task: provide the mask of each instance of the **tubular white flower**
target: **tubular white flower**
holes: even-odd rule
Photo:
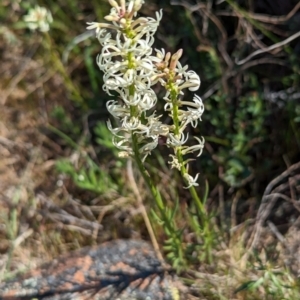
[[[187,189],[193,186],[199,186],[199,184],[197,182],[199,175],[199,173],[196,174],[195,178],[194,178],[190,175],[187,173],[185,173],[184,176],[185,180],[187,181],[188,185],[188,186],[183,188]]]
[[[149,130],[149,128],[141,123],[139,119],[137,117],[133,117],[129,118],[125,117],[122,122],[122,127],[130,131],[134,131],[135,133],[144,134],[144,133],[148,134]]]
[[[179,118],[182,122],[180,126],[180,130],[184,130],[187,126],[189,123],[194,128],[196,128],[198,124],[198,122],[202,114],[200,114],[196,111],[179,111]]]
[[[119,13],[120,9],[119,4],[114,0],[108,0],[108,1],[112,7],[114,7]]]
[[[161,21],[162,17],[162,10],[158,11],[160,12],[156,12],[156,19],[150,17],[144,18],[147,19],[147,22],[145,22],[141,21],[137,27],[133,29],[137,32],[137,38],[140,38],[141,35],[146,35],[147,38],[153,36],[156,31],[160,21]],[[152,44],[149,45],[152,46]]]
[[[126,82],[126,83],[128,86],[134,83],[136,76],[136,71],[133,69],[128,69],[124,74],[123,78]]]
[[[188,139],[188,132],[186,137],[185,137],[183,132],[182,131],[179,135],[179,136],[174,135],[176,134],[170,133],[169,134],[167,140],[167,145],[176,148],[174,147],[179,147],[185,144]]]
[[[117,101],[111,100],[109,100],[106,104],[107,109],[111,115],[112,115],[116,118],[120,118],[125,116],[130,116],[130,111],[124,106],[119,105]]]
[[[130,144],[130,143],[131,142],[126,139],[122,139],[118,141],[116,136],[114,136],[112,141],[114,145],[115,146],[119,149],[125,151],[129,153],[132,153],[132,148]]]
[[[96,36],[98,36],[101,30],[103,33],[107,31],[106,30],[102,30],[103,29],[104,28],[108,28],[117,30],[119,28],[115,26],[110,24],[105,23],[91,22],[87,22],[88,25],[90,25],[86,27],[87,30],[91,30],[95,29],[96,33]]]
[[[199,154],[196,156],[199,157],[201,155],[204,147],[204,142],[205,142],[203,137],[202,136],[202,141],[200,138],[196,137],[195,138],[199,143],[199,144],[191,146],[190,147],[184,146],[182,150],[182,154],[185,155],[185,154],[194,152],[199,150]]]
[[[188,106],[193,107],[193,108],[189,108],[187,109],[193,110],[194,107],[195,108],[197,109],[195,110],[201,111],[203,114],[204,110],[204,106],[202,100],[199,96],[195,95],[194,94],[193,101],[194,102],[188,101],[179,101],[179,102],[180,105],[184,105]]]
[[[147,125],[149,128],[148,137],[155,137],[162,136],[166,136],[169,134],[170,128],[168,125],[166,125],[159,121],[159,118],[160,120],[161,116],[155,116],[155,111],[152,115],[147,118]]]
[[[165,49],[162,48],[161,50],[155,49],[156,54],[157,62],[161,62],[165,57],[166,53],[165,54]]]
[[[127,10],[129,13],[133,12],[134,2],[133,0],[129,1],[129,4]]]
[[[189,107],[187,107],[188,111],[180,110],[179,109],[178,114],[179,120],[183,123],[180,127],[186,128],[186,126],[190,123],[194,128],[198,125],[198,121],[201,120],[201,117],[204,111],[204,106],[200,97],[196,95],[194,95],[193,102],[187,101],[179,101],[179,106],[185,105]]]
[[[107,122],[107,124],[108,128],[115,137],[121,139],[125,139],[129,140],[128,139],[127,137],[124,137],[124,135],[128,134],[128,131],[123,128],[118,127],[114,128],[113,128],[111,123],[109,119]],[[121,135],[118,134],[119,132],[123,132],[123,134]]]
[[[109,90],[115,90],[119,88],[120,87],[127,87],[126,82],[125,80],[119,77],[111,78],[106,79],[105,76],[104,77],[106,80],[105,84],[103,86],[103,90],[107,92],[110,96]]]
[[[176,66],[175,71],[179,76],[181,78],[185,77],[186,70],[188,69],[188,65],[185,65],[183,68],[180,62],[178,61]]]
[[[156,106],[157,101],[157,97],[155,93],[152,89],[149,89],[145,91],[143,95],[138,94],[141,98],[141,100],[138,104],[139,107],[141,111],[146,111],[151,109]]]
[[[146,144],[139,149],[140,154],[142,154],[143,155],[142,160],[143,161],[145,161],[146,157],[150,154],[151,154],[152,150],[153,150],[157,147],[158,143],[158,138],[159,137],[155,136],[152,141]]]
[[[191,91],[195,91],[199,89],[201,83],[200,78],[194,71],[191,70],[187,72],[182,73],[185,78],[185,82],[181,85],[178,86],[179,90],[181,90],[185,88],[187,88]]]
[[[96,31],[96,36],[100,44],[103,45],[110,43],[115,44],[116,42],[112,40],[112,36],[110,32],[109,32],[104,28],[97,28]],[[91,25],[90,28],[92,27]],[[113,28],[116,29],[118,28]],[[87,28],[89,28],[88,26]]]
[[[133,6],[134,11],[139,11],[142,5],[143,3],[144,5],[144,1],[142,0],[135,0],[134,3],[134,8]]]

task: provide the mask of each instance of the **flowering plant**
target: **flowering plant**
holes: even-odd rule
[[[183,101],[184,90],[197,91],[200,85],[200,78],[194,71],[188,70],[188,66],[182,66],[179,61],[183,52],[181,48],[175,54],[165,53],[164,49],[153,51],[154,35],[162,18],[162,11],[156,12],[156,18],[146,17],[139,17],[138,13],[144,1],[140,0],[120,1],[109,0],[111,7],[110,14],[105,17],[109,24],[93,22],[88,24],[88,29],[95,29],[97,38],[102,46],[101,52],[97,58],[97,63],[100,69],[104,74],[103,90],[113,97],[112,92],[119,94],[118,100],[114,99],[107,102],[107,108],[111,115],[118,120],[118,127],[113,127],[112,123],[108,121],[108,127],[113,135],[113,143],[120,150],[119,157],[132,157],[137,163],[138,167],[150,189],[160,212],[160,217],[156,217],[167,229],[175,248],[179,249],[177,255],[182,257],[180,235],[172,219],[172,214],[164,204],[159,192],[152,180],[144,165],[145,158],[156,148],[161,137],[166,138],[166,146],[173,149],[169,164],[180,171],[193,198],[202,224],[202,228],[206,226],[206,216],[204,207],[197,194],[195,188],[199,174],[194,177],[188,173],[188,165],[191,159],[185,159],[185,155],[197,151],[200,157],[204,144],[204,139],[195,137],[198,143],[192,146],[187,146],[188,134],[184,132],[188,125],[196,127],[204,110],[204,106],[200,97],[195,95],[192,101]],[[156,113],[157,96],[152,88],[157,82],[161,84],[166,91],[164,98],[164,109],[172,119],[172,124],[163,124],[161,115]]]
[[[34,31],[38,29],[42,32],[48,32],[50,28],[50,23],[54,22],[53,21],[52,15],[50,11],[48,11],[45,7],[35,6],[36,7],[30,9],[27,15],[24,16],[24,21],[26,22],[27,26],[30,30]]]

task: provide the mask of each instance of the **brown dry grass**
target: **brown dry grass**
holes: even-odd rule
[[[130,199],[113,193],[97,197],[87,205],[80,201],[92,195],[78,190],[69,179],[58,173],[55,168],[55,161],[60,157],[68,157],[72,160],[81,161],[82,153],[90,150],[70,149],[64,145],[58,136],[54,135],[47,129],[47,125],[56,121],[50,118],[51,112],[55,106],[72,107],[72,103],[67,98],[67,93],[60,75],[50,70],[48,64],[34,55],[40,45],[37,40],[33,45],[28,44],[20,38],[13,44],[4,39],[0,46],[2,54],[2,71],[0,75],[0,210],[0,263],[1,277],[6,276],[11,272],[33,267],[42,262],[69,250],[96,243],[119,236],[131,236],[132,229],[130,224],[131,212],[136,210]],[[101,222],[106,224],[106,232],[103,232]],[[125,222],[130,225],[121,225],[117,222]],[[125,216],[119,221],[121,214]]]

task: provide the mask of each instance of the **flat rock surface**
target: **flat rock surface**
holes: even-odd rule
[[[149,243],[138,240],[115,240],[95,247],[85,248],[61,257],[43,265],[39,268],[12,280],[0,283],[0,300],[34,299],[57,300],[80,300],[87,299],[102,300],[106,299],[135,300],[179,300],[179,293],[176,284],[177,280],[171,275],[165,271],[157,257],[152,247]]]

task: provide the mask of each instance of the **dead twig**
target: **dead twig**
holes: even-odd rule
[[[285,61],[274,58],[262,58],[252,61],[251,61],[244,65],[240,68],[235,70],[233,70],[225,74],[225,75],[227,79],[231,77],[233,77],[249,68],[262,64],[277,64],[282,66],[286,66],[286,65]],[[203,101],[204,100],[212,96],[219,88],[221,83],[221,79],[219,80],[218,80],[213,84],[207,90],[202,97]]]
[[[271,192],[277,184],[287,177],[288,177],[298,169],[300,169],[300,162],[296,163],[291,166],[285,171],[277,177],[270,182],[266,188],[264,192],[263,197],[270,194]]]
[[[292,10],[286,15],[273,17],[269,15],[261,14],[257,14],[249,12],[248,13],[249,17],[253,18],[252,19],[266,23],[278,24],[283,23],[290,19],[291,17],[295,15],[295,13],[299,10],[300,6],[300,2],[298,2]],[[226,16],[237,16],[237,14],[235,11],[231,12],[225,11],[219,11],[215,13],[217,14],[215,15]]]
[[[272,45],[266,48],[262,49],[260,49],[250,54],[250,55],[243,59],[239,61],[236,60],[235,62],[237,65],[241,65],[245,63],[255,56],[266,52],[270,52],[270,51],[283,46],[289,43],[300,36],[300,31],[299,31],[288,38],[282,41]]]
[[[283,180],[290,176],[295,171],[300,168],[300,161],[290,167],[284,172],[270,182],[266,188],[257,214],[256,221],[254,228],[246,248],[248,249],[242,258],[242,261],[247,261],[251,251],[257,246],[260,236],[263,224],[270,213],[276,202],[280,198],[286,199],[290,200],[290,198],[283,195],[279,193],[270,193],[275,187],[277,185]]]

